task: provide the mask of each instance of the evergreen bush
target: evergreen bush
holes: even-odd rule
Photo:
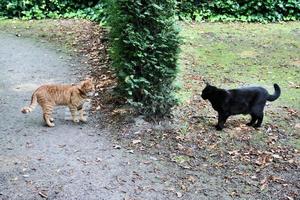
[[[186,19],[214,21],[233,21],[256,22],[266,22],[287,21],[300,20],[300,0],[177,0],[178,4],[177,13],[180,19]]]
[[[110,32],[111,44],[111,56],[117,75],[119,83],[118,90],[122,96],[126,97],[129,103],[135,106],[144,114],[162,116],[168,114],[171,107],[177,102],[173,94],[174,89],[173,82],[176,76],[177,70],[177,62],[179,43],[178,32],[175,27],[175,0],[113,0],[110,10],[109,24],[111,28]]]
[[[190,20],[192,19],[200,21],[204,20],[209,21],[234,21],[257,22],[268,22],[283,21],[300,20],[300,0],[176,0],[177,5],[176,12],[179,19]],[[111,4],[112,1],[108,0],[27,0],[0,0],[0,17],[31,19],[56,18],[84,18],[96,21],[105,22],[107,15],[105,11],[106,4]]]
[[[105,3],[101,0],[65,0],[0,0],[0,17],[15,18],[29,19],[62,18],[83,18],[101,22],[106,18],[104,11]]]

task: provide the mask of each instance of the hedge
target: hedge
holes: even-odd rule
[[[300,0],[178,0],[178,8],[177,12],[180,19],[191,19],[199,21],[205,20],[208,21],[233,21],[256,22],[264,22],[287,21],[300,20]]]
[[[113,4],[110,10],[109,24],[111,28],[110,33],[112,64],[116,71],[119,83],[117,90],[121,96],[126,98],[129,103],[137,108],[142,113],[148,115],[164,116],[169,114],[171,108],[176,102],[174,95],[174,89],[173,82],[176,77],[177,71],[177,61],[179,50],[179,43],[178,32],[175,27],[175,0],[166,0],[162,1],[158,0],[112,0]]]
[[[176,12],[179,19],[184,20],[195,20],[200,21],[204,20],[209,21],[234,21],[257,22],[268,22],[283,21],[300,20],[300,0],[177,0],[177,8]],[[107,14],[105,9],[106,5],[105,1],[109,4],[113,1],[107,0],[43,0],[0,0],[0,16],[11,18],[16,17],[26,19],[60,18],[85,18],[97,21],[106,21]]]

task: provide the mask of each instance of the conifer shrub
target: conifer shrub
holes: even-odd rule
[[[111,57],[113,62],[113,66],[116,71],[118,79],[118,91],[122,96],[126,97],[127,101],[136,107],[144,114],[150,115],[163,116],[170,113],[170,108],[176,103],[176,99],[173,94],[174,90],[173,82],[177,73],[177,63],[179,44],[178,32],[175,27],[175,0],[114,0],[109,10],[110,17],[109,18],[111,46]]]

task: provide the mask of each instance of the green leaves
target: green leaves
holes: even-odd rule
[[[300,20],[300,5],[299,0],[250,0],[246,1],[238,0],[214,0],[210,1],[202,0],[178,0],[178,7],[177,12],[180,19],[185,19],[216,21],[236,21],[259,22],[272,22],[286,20]]]
[[[173,93],[174,88],[172,84],[177,72],[177,60],[179,43],[178,34],[174,27],[175,0],[169,0],[162,1],[154,0],[149,0],[145,1],[139,0],[135,1],[129,0],[114,0],[110,10],[109,24],[111,27],[110,35],[111,47],[111,57],[113,61],[113,66],[117,72],[119,82],[118,89],[131,105],[135,106],[141,113],[152,115],[152,114],[161,116],[169,113],[171,108],[176,102]]]
[[[154,3],[153,2],[152,6],[157,9],[159,10],[163,10],[164,9],[160,6]]]
[[[0,16],[4,16],[10,18],[16,17],[25,19],[29,19],[60,18],[82,18],[89,19],[95,21],[102,22],[106,19],[106,15],[104,11],[105,3],[104,1],[95,0],[85,1],[81,0],[77,1],[59,0],[41,0],[37,1],[33,0],[0,0]]]
[[[236,21],[259,22],[263,22],[289,20],[300,20],[300,5],[299,0],[250,0],[246,1],[240,0],[177,0],[177,7],[169,13],[170,8],[175,8],[168,0],[163,3],[156,1],[147,2],[147,7],[143,0],[136,0],[126,1],[120,0],[119,2],[125,5],[120,8],[123,10],[128,9],[131,18],[150,19],[164,24],[164,20],[173,16],[176,12],[179,19],[186,20],[193,20],[200,21],[204,20],[215,21]],[[0,0],[0,15],[11,18],[16,17],[27,19],[58,18],[83,18],[105,23],[108,16],[106,10],[107,4],[111,5],[113,1],[105,0],[91,0],[87,1],[81,0],[41,0],[37,1],[33,0]]]

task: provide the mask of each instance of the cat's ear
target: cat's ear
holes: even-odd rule
[[[206,80],[204,80],[204,83],[207,85],[205,86],[210,86],[209,82]]]
[[[89,81],[93,82],[93,77],[90,77],[89,76],[85,77],[85,79],[81,82],[83,83]]]

